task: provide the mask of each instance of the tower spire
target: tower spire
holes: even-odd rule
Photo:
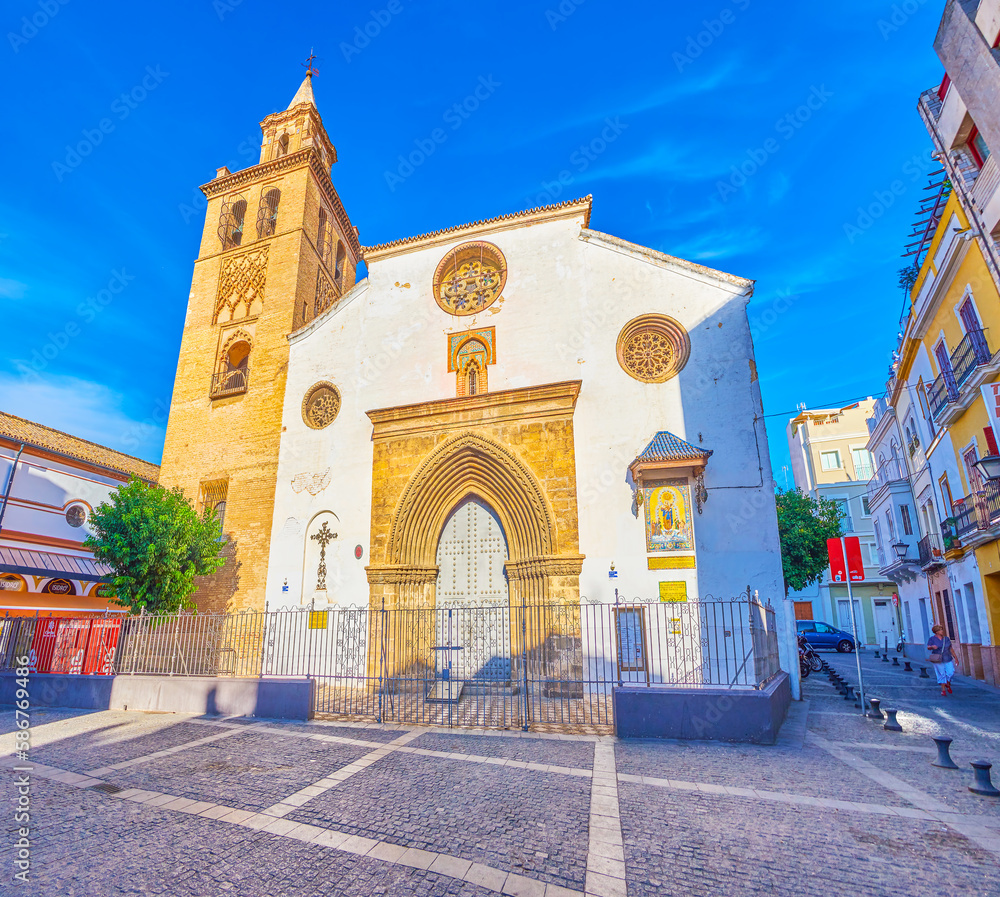
[[[290,109],[297,105],[307,103],[315,107],[316,105],[312,87],[312,77],[320,72],[312,65],[317,58],[311,48],[309,57],[302,65],[307,68],[307,72],[303,81],[287,108]]]

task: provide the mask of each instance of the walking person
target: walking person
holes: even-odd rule
[[[951,681],[955,672],[955,666],[951,640],[946,636],[944,627],[939,624],[932,627],[932,636],[927,643],[928,659],[934,666],[938,684],[941,686],[941,693],[943,697],[952,693]]]

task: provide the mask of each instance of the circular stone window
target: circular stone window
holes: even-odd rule
[[[658,314],[648,314],[635,318],[626,324],[619,335],[617,343],[617,356],[620,365],[625,372],[640,382],[655,383],[664,382],[677,375],[686,364],[690,354],[690,341],[687,333],[677,321],[667,316]]]
[[[85,507],[81,505],[75,504],[66,509],[65,516],[66,521],[71,527],[78,528],[84,524],[87,516]]]
[[[303,401],[302,414],[304,422],[313,429],[321,429],[330,425],[338,415],[341,405],[341,396],[338,389],[334,385],[327,382],[321,382],[313,386],[307,393]]]
[[[500,296],[506,281],[507,269],[505,258],[497,247],[487,242],[472,242],[456,247],[443,258],[436,269],[433,282],[434,296],[439,307],[450,314],[464,316],[477,313],[492,305]]]

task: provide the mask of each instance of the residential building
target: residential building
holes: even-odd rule
[[[898,626],[892,606],[893,582],[879,573],[882,566],[875,536],[875,523],[869,503],[868,484],[874,473],[868,446],[869,436],[866,423],[875,403],[870,399],[841,408],[810,410],[801,405],[799,412],[786,426],[795,486],[812,497],[832,500],[839,504],[843,513],[842,527],[844,535],[859,537],[865,564],[865,582],[852,585],[860,640],[868,644],[895,643],[898,638]],[[796,618],[820,620],[850,632],[852,625],[847,585],[833,581],[828,568],[822,579],[815,585],[788,597],[794,602]]]
[[[950,1],[946,6],[934,46],[946,69],[941,84],[920,94],[918,106],[940,165],[907,253],[915,257],[913,283],[884,400],[885,411],[871,420],[873,449],[885,447],[882,419],[892,408],[908,467],[909,495],[916,501],[921,538],[917,555],[895,572],[916,577],[903,585],[904,615],[915,618],[911,631],[926,635],[927,623],[942,623],[958,647],[960,665],[967,674],[1000,684],[1000,514],[1000,483],[985,480],[976,463],[985,456],[997,456],[997,398],[1000,388],[1000,250],[1000,172],[994,151],[1000,147],[1000,0]],[[892,467],[872,482],[881,496],[887,489],[882,482],[902,471]],[[926,621],[921,590],[926,589],[931,619]],[[894,479],[891,491],[905,495],[904,486]]]
[[[113,491],[134,476],[152,484],[158,480],[158,466],[25,419],[0,412],[0,610],[0,614],[49,614],[57,616],[87,612],[119,612],[123,609],[111,603],[110,569],[97,561],[82,543],[90,533],[89,517],[96,506],[107,501]]]

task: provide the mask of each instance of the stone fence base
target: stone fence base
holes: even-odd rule
[[[791,702],[790,680],[787,673],[782,672],[763,689],[684,688],[627,686],[614,688],[615,732],[621,738],[664,738],[773,744]]]
[[[29,678],[29,700],[32,707],[46,706],[90,710],[114,710],[159,711],[285,719],[306,720],[312,717],[314,681],[306,679],[242,679],[236,678],[138,675],[90,676],[63,674],[32,674]],[[14,705],[18,688],[15,672],[0,672],[0,705]]]

